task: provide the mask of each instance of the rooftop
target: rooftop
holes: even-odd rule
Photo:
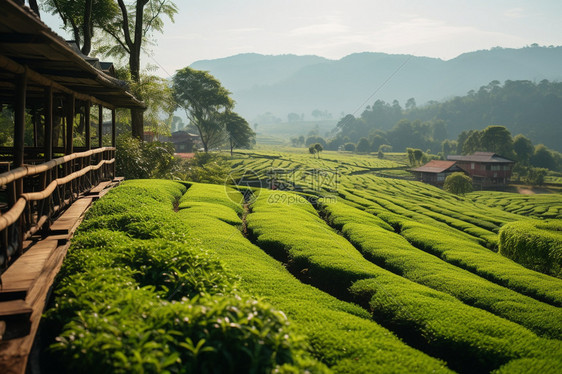
[[[441,173],[446,171],[450,169],[450,171],[460,171],[461,169],[454,164],[457,162],[453,161],[431,160],[426,164],[420,167],[410,170],[414,172],[437,173]]]
[[[82,55],[75,45],[70,44],[54,32],[46,25],[28,8],[17,4],[12,0],[2,0],[0,15],[0,85],[0,97],[9,97],[14,89],[14,85],[9,83],[13,78],[13,74],[21,74],[23,68],[47,78],[56,84],[72,90],[77,93],[87,95],[115,107],[134,108],[144,108],[144,104],[132,95],[126,82],[117,79],[107,73],[112,69],[106,64],[102,65],[97,59]],[[28,100],[43,99],[44,87],[40,85],[34,86],[31,81],[28,90]]]
[[[500,163],[514,163],[514,161],[510,160],[492,152],[476,152],[471,155],[451,155],[447,156],[447,160],[454,161],[464,161],[477,162]]]

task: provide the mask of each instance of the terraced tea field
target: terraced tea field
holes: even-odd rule
[[[460,197],[418,182],[376,176],[382,170],[404,170],[400,160],[380,160],[376,157],[325,153],[318,159],[306,154],[261,151],[243,153],[233,160],[233,173],[228,186],[166,181],[127,181],[95,204],[80,227],[63,267],[54,306],[47,314],[56,340],[50,352],[58,367],[68,371],[133,372],[251,372],[418,373],[422,372],[497,373],[562,373],[562,279],[533,270],[527,262],[518,263],[498,252],[503,243],[504,227],[534,225],[537,236],[545,227],[536,220],[548,217],[552,237],[556,239],[561,216],[541,215],[562,211],[562,195],[551,195],[522,201],[516,194],[481,192]],[[524,210],[510,209],[521,202]]]

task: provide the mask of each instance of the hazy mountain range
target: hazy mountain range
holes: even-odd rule
[[[562,47],[547,47],[531,46],[519,49],[497,48],[466,53],[450,60],[415,56],[365,52],[353,54],[338,60],[331,60],[316,56],[242,54],[220,59],[197,61],[190,66],[197,69],[210,71],[232,94],[237,103],[236,111],[253,123],[260,114],[269,112],[286,121],[288,113],[296,113],[312,120],[311,112],[316,109],[328,111],[337,119],[342,113],[360,115],[366,106],[380,99],[390,103],[397,98],[403,108],[408,98],[415,98],[418,106],[433,100],[440,101],[475,90],[495,80],[502,82],[506,80],[530,80],[536,82],[546,79],[553,81],[562,81]]]

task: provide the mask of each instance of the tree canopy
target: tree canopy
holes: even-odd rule
[[[63,21],[65,28],[72,31],[76,42],[83,53],[88,55],[95,43],[96,47],[96,53],[108,56],[128,59],[129,79],[141,89],[141,51],[146,51],[146,45],[151,43],[150,38],[154,32],[163,32],[165,17],[173,21],[178,9],[172,0],[138,0],[134,1],[116,0],[45,0],[45,8],[53,14],[58,14]],[[131,123],[133,135],[142,140],[143,135],[143,111],[139,109],[131,110],[132,123]],[[140,99],[145,99],[147,93],[138,88],[134,93]],[[98,34],[96,30],[103,31]]]
[[[455,172],[445,178],[444,187],[445,190],[454,194],[461,195],[473,191],[472,181],[470,177],[466,175],[462,172]]]
[[[255,136],[255,132],[251,128],[247,121],[242,117],[238,114],[233,112],[224,112],[224,118],[225,128],[230,148],[231,156],[232,156],[234,148],[243,148],[251,146]]]
[[[183,108],[190,123],[198,129],[205,153],[211,148],[222,144],[228,138],[232,150],[236,146],[249,146],[254,134],[246,120],[231,111],[234,106],[234,102],[230,97],[230,92],[223,87],[219,81],[208,72],[187,67],[178,71],[173,79],[173,95],[178,107]]]

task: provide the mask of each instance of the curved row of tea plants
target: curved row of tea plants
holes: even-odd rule
[[[410,281],[368,262],[350,243],[339,235],[324,222],[309,203],[289,196],[283,199],[275,197],[290,194],[273,191],[262,191],[252,206],[253,212],[247,216],[248,227],[255,236],[257,244],[272,255],[287,262],[287,267],[302,279],[341,298],[355,297],[362,303],[368,304],[375,320],[389,327],[408,342],[431,354],[445,359],[453,369],[470,370],[492,370],[514,359],[521,358],[541,359],[550,357],[562,362],[562,342],[540,338],[526,328],[480,309],[469,306],[449,295]],[[372,217],[373,224],[384,226],[377,217]]]
[[[189,231],[197,241],[197,245],[215,253],[221,258],[230,273],[239,278],[239,287],[251,294],[262,298],[272,305],[286,313],[294,329],[305,336],[315,357],[330,367],[334,372],[353,373],[449,372],[442,362],[430,357],[404,344],[389,331],[373,322],[365,310],[355,305],[341,301],[313,287],[302,283],[289,273],[285,267],[243,236],[241,232],[230,220],[235,213],[231,203],[242,201],[242,195],[229,189],[219,186],[194,184],[181,199],[178,215],[184,225],[189,226]],[[192,204],[205,202],[210,207],[205,211]],[[222,193],[222,201],[214,198]],[[237,223],[242,226],[243,222],[239,217]],[[260,195],[265,191],[256,191]]]
[[[344,234],[347,239],[356,246],[367,259],[384,268],[416,282],[452,295],[467,304],[487,310],[497,315],[518,323],[541,335],[558,339],[562,338],[562,311],[558,308],[538,301],[493,283],[465,270],[452,265],[414,247],[398,234],[388,230],[388,224],[378,219],[373,219],[373,215],[352,207],[341,201],[322,204],[322,210],[329,222]]]
[[[562,277],[562,220],[527,220],[507,224],[500,229],[500,253],[505,256],[529,268],[556,276]]]
[[[441,222],[436,221],[420,213],[414,212],[396,204],[401,199],[396,197],[392,199],[380,196],[369,191],[347,191],[353,194],[360,194],[363,199],[372,203],[368,209],[377,215],[383,215],[388,212],[393,213],[387,221],[405,238],[412,244],[421,249],[438,256],[444,260],[508,288],[557,306],[562,306],[562,287],[560,287],[559,280],[528,269],[480,245],[478,240]]]
[[[183,225],[172,208],[187,188],[176,181],[129,181],[110,192],[93,206],[77,233],[62,268],[55,291],[55,305],[47,314],[47,326],[53,336],[57,336],[47,362],[53,372],[123,373],[127,372],[164,373],[268,372],[274,370],[281,372],[325,372],[327,368],[306,356],[304,341],[295,335],[284,314],[235,289],[235,278],[228,276],[221,262],[210,252],[188,243],[193,242],[188,225]]]
[[[492,207],[500,208],[505,211],[521,215],[542,218],[551,218],[562,219],[562,198],[560,194],[543,194],[525,195],[514,193],[490,191],[481,191],[468,194],[467,197],[480,204]]]

